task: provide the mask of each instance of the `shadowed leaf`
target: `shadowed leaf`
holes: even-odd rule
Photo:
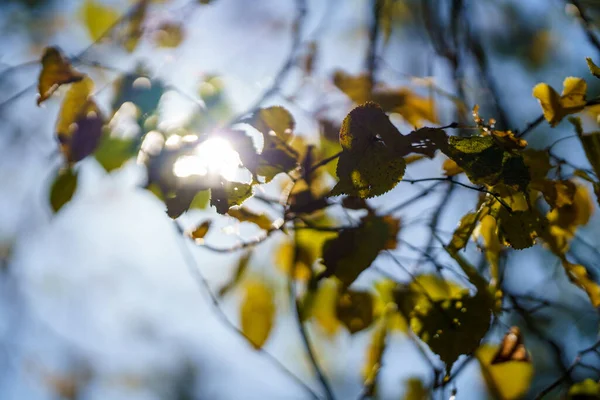
[[[80,81],[86,76],[73,69],[70,63],[62,54],[58,48],[54,47],[47,47],[41,60],[42,68],[38,81],[38,91],[39,95],[37,103],[39,105],[52,95],[61,85]]]

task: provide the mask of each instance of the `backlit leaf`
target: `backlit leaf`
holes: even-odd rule
[[[143,33],[143,24],[145,19],[148,6],[150,1],[148,0],[140,0],[128,19],[123,36],[123,47],[130,53],[134,51]]]
[[[333,278],[329,278],[321,281],[315,292],[309,291],[302,304],[303,319],[313,318],[329,337],[334,336],[338,331],[342,323],[337,319],[336,310],[339,293],[339,285],[337,280]]]
[[[337,171],[339,181],[333,189],[330,195],[346,194],[366,198],[380,195],[392,189],[402,179],[406,166],[404,159],[396,154],[393,149],[397,141],[401,141],[402,137],[398,130],[393,126],[381,108],[373,103],[368,103],[353,110],[344,119],[340,133],[340,140],[343,150],[338,162]]]
[[[107,172],[110,172],[119,168],[126,162],[135,156],[137,153],[136,149],[132,140],[109,136],[111,134],[105,133],[100,141],[99,145],[94,153],[94,156],[98,162],[102,165]]]
[[[362,218],[361,223],[358,227],[341,230],[336,238],[330,239],[323,245],[323,262],[326,268],[323,276],[335,276],[340,279],[344,287],[348,287],[361,273],[369,267],[382,249],[395,249],[397,237],[400,226],[399,221],[388,216],[384,217],[368,215]]]
[[[383,319],[374,329],[370,344],[368,345],[367,350],[366,360],[362,370],[362,375],[367,396],[373,396],[376,391],[376,385],[377,377],[382,366],[382,360],[385,348],[388,331],[387,325]]]
[[[295,120],[286,108],[279,106],[273,106],[266,108],[262,108],[255,113],[249,122],[254,127],[265,136],[265,144],[273,135],[281,140],[286,141],[290,139],[295,127]]]
[[[116,10],[97,1],[93,0],[86,0],[80,10],[80,15],[83,23],[87,29],[93,43],[98,40],[111,29],[119,19],[119,14]]]
[[[69,168],[60,171],[52,184],[50,191],[50,204],[54,212],[58,212],[66,203],[70,201],[77,188],[77,174],[73,169]]]
[[[240,314],[241,328],[243,333],[253,347],[257,349],[262,348],[268,338],[274,323],[275,315],[275,306],[272,289],[263,282],[256,280],[252,280],[245,284],[245,291],[240,310]]]
[[[456,162],[451,159],[446,159],[443,164],[442,167],[444,171],[444,175],[450,177],[455,176],[459,174],[464,172],[462,168],[460,168]]]
[[[157,31],[154,37],[155,42],[158,47],[170,48],[174,48],[179,46],[183,40],[184,34],[182,26],[176,23],[171,23],[167,22],[160,25],[157,29]]]
[[[371,100],[379,104],[387,112],[396,113],[400,115],[411,125],[415,127],[421,127],[426,120],[433,123],[438,123],[437,115],[432,97],[423,97],[418,95],[408,88],[401,88],[394,90],[384,90],[374,91]]]
[[[467,245],[468,241],[472,234],[478,222],[479,218],[479,212],[470,212],[462,217],[458,227],[454,232],[450,244],[447,246],[454,251],[458,251],[462,249]]]
[[[203,238],[204,238],[208,232],[212,222],[209,220],[205,220],[207,221],[204,221],[199,225],[192,231],[188,235],[197,242],[203,243]]]
[[[252,186],[248,184],[233,182],[223,181],[219,186],[211,188],[211,195],[210,204],[216,207],[217,212],[221,214],[226,214],[230,207],[240,205],[253,194]]]
[[[587,270],[583,265],[570,263],[565,257],[562,257],[562,264],[570,281],[585,291],[589,298],[593,306],[597,308],[600,307],[600,285],[591,278],[588,273]]]
[[[338,70],[334,73],[333,80],[334,84],[354,102],[360,104],[367,102],[371,99],[371,82],[366,74],[355,76],[350,75]]]
[[[57,90],[60,85],[81,81],[86,76],[73,69],[70,63],[62,54],[58,48],[54,47],[47,47],[41,60],[42,68],[38,81],[38,91],[39,95],[37,103],[39,105],[53,94]]]
[[[537,98],[542,107],[545,119],[553,126],[559,123],[565,116],[579,112],[585,107],[586,99],[587,84],[583,79],[574,77],[567,77],[563,84],[563,91],[560,96],[552,87],[544,83],[540,83],[533,88],[533,96]]]
[[[238,208],[233,208],[228,210],[227,214],[241,222],[248,222],[256,224],[260,228],[264,230],[269,230],[273,228],[273,223],[267,215],[263,213],[257,214],[243,207]]]
[[[514,400],[521,399],[527,392],[530,386],[533,376],[534,371],[531,362],[515,361],[509,361],[496,364],[492,364],[492,360],[500,347],[496,345],[485,344],[478,348],[475,354],[480,365],[482,374],[489,389],[496,399],[501,400]]]
[[[338,320],[339,320],[347,327],[351,334],[358,332],[370,326],[374,319],[373,312],[373,296],[369,292],[349,290],[339,296],[336,309],[336,315]]]

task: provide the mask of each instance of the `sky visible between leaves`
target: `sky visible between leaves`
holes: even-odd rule
[[[53,129],[59,101],[48,102],[39,109],[35,104],[35,89],[0,109],[0,252],[15,242],[13,266],[20,285],[0,287],[0,399],[54,399],[46,379],[58,371],[83,370],[89,361],[100,374],[85,390],[84,399],[161,399],[169,395],[170,382],[183,375],[185,364],[197,365],[197,393],[201,398],[230,399],[302,399],[304,395],[243,340],[221,324],[192,279],[183,261],[172,224],[162,215],[161,204],[149,193],[134,189],[144,177],[133,164],[109,177],[92,159],[83,162],[79,189],[73,201],[53,221],[47,205],[48,178],[56,164]],[[213,5],[197,8],[184,23],[188,29],[183,44],[176,49],[158,51],[144,43],[132,57],[101,45],[89,54],[122,70],[130,69],[141,59],[156,76],[194,96],[201,74],[217,73],[223,77],[228,98],[236,111],[245,110],[268,85],[288,53],[293,9],[292,1],[215,0]],[[585,56],[597,56],[587,43],[578,24],[565,16],[563,3],[557,0],[518,1],[522,14],[546,21],[558,41],[545,68],[534,72],[524,71],[520,62],[497,56],[492,69],[516,127],[523,127],[540,109],[531,93],[531,88],[540,81],[560,88],[563,75],[588,77]],[[355,49],[367,46],[366,0],[308,1],[308,18],[304,35],[319,38],[319,86],[338,67],[352,74],[360,71],[364,53]],[[59,45],[68,55],[77,53],[91,42],[77,15],[82,1],[58,1],[50,10],[48,20],[62,26],[48,36],[39,33],[34,47],[26,37],[25,16],[16,5],[0,6],[0,69],[38,58],[45,45]],[[380,78],[393,85],[408,83],[397,71],[414,76],[424,76],[429,63],[438,85],[450,91],[452,86],[447,66],[416,40],[407,32],[393,36],[386,65],[380,67]],[[354,396],[361,388],[358,373],[364,357],[362,350],[369,337],[364,332],[351,340],[349,336],[338,336],[318,349],[323,365],[340,396]],[[414,376],[430,380],[429,370],[408,339],[393,338],[382,371],[382,398],[400,399],[403,380]],[[266,346],[296,374],[317,388],[291,319],[282,315]],[[239,257],[198,250],[193,254],[216,289],[226,281]],[[533,250],[513,255],[512,267],[528,268],[527,278],[510,284],[525,291],[547,281],[548,275],[535,265],[544,265],[543,255]],[[476,196],[457,188],[441,227],[451,233],[461,216],[475,206]],[[164,124],[175,124],[195,108],[193,103],[176,93],[169,94],[161,115]],[[0,103],[37,79],[36,65],[17,72],[10,81],[0,80]],[[463,398],[480,398],[486,392],[475,363],[456,382]],[[315,135],[318,127],[297,108],[276,95],[268,104],[285,104],[296,118],[299,132]],[[436,197],[418,202],[401,215],[406,226],[436,205]],[[545,125],[528,138],[531,144],[542,145],[573,133],[566,127],[547,138]],[[414,179],[439,175],[441,161],[410,170],[406,177]],[[233,227],[239,231],[223,237],[224,247],[257,233],[247,227]],[[273,244],[260,245],[256,262],[272,269]],[[402,236],[416,245],[427,238],[423,229],[403,227]],[[485,14],[487,0],[476,6],[481,26],[498,24],[496,15]],[[225,313],[235,322],[239,293],[224,301]],[[398,198],[407,198],[423,187],[400,184],[393,191]],[[182,218],[185,225],[191,227],[208,215],[202,211],[192,211]],[[409,278],[384,259],[375,264],[402,279]],[[556,147],[558,155],[580,151],[570,140]],[[550,285],[548,290],[558,298],[570,296],[571,289]],[[439,109],[441,124],[453,122],[453,110]],[[394,195],[372,201],[375,207],[390,208]],[[300,71],[293,71],[283,88],[292,91]],[[378,275],[370,271],[362,275],[357,285],[368,283]],[[583,234],[598,246],[597,233],[590,228]],[[283,315],[288,300],[283,296],[275,298]],[[566,352],[570,360],[584,343],[577,343]],[[94,72],[99,83],[110,72]],[[179,1],[172,1],[168,8],[177,11]],[[100,103],[109,99],[107,91],[99,96]],[[111,6],[122,7],[120,1],[107,1]],[[566,327],[564,337],[577,334]],[[402,246],[405,256],[415,255]],[[410,127],[398,125],[405,134]],[[594,323],[578,319],[577,324]]]

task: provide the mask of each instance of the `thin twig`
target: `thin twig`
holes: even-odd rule
[[[600,40],[596,36],[593,31],[592,22],[587,14],[585,9],[580,4],[579,0],[569,0],[569,2],[577,8],[581,21],[587,37],[590,43],[600,52]]]
[[[219,305],[219,300],[212,291],[208,282],[200,270],[194,257],[187,243],[186,237],[184,235],[184,231],[177,221],[172,221],[177,232],[177,243],[181,250],[181,253],[190,272],[196,283],[205,291],[209,298],[212,307],[217,317],[222,321],[225,326],[250,342],[250,340],[247,335],[232,322],[227,317]],[[319,399],[319,397],[309,386],[293,373],[275,357],[263,348],[258,348],[257,351],[261,354],[304,390],[312,399]]]

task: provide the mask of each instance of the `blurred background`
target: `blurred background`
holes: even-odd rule
[[[98,21],[126,15],[135,4],[126,0],[1,0],[0,5],[0,317],[0,399],[307,399],[307,392],[262,353],[256,351],[216,314],[209,297],[193,277],[163,203],[141,188],[146,172],[133,160],[109,174],[91,157],[80,162],[78,187],[72,201],[54,215],[48,201],[50,184],[61,162],[54,129],[61,102],[57,97],[36,106],[39,60],[46,46],[59,46],[78,70],[87,73],[96,83],[95,96],[101,109],[110,110],[120,76],[140,70],[164,87],[156,113],[159,130],[205,132],[251,109],[257,105],[284,105],[296,119],[296,135],[318,146],[329,121],[336,127],[354,104],[334,83],[336,70],[355,75],[375,64],[375,82],[390,88],[404,87],[416,95],[433,101],[435,115],[425,125],[471,122],[471,108],[477,104],[483,118],[494,118],[501,129],[522,130],[542,113],[530,90],[541,81],[559,89],[566,75],[586,78],[592,99],[600,87],[588,71],[584,57],[600,58],[582,26],[578,5],[587,12],[591,32],[600,17],[598,1],[529,0],[464,0],[459,15],[452,15],[456,1],[387,0],[380,16],[378,41],[372,42],[373,8],[371,0],[212,0],[150,0],[136,46],[129,52],[112,37],[99,34]],[[568,369],[578,352],[596,341],[599,318],[582,291],[569,283],[558,261],[540,246],[507,254],[502,263],[505,285],[523,311],[538,307],[525,317],[512,305],[486,340],[499,341],[509,325],[521,326],[536,374],[529,393],[537,393]],[[448,239],[462,215],[476,207],[477,192],[437,185],[428,196],[394,213],[402,222],[398,257],[403,257],[409,270],[416,267],[421,254],[413,250],[427,245],[430,220],[445,199],[436,225],[442,238]],[[362,386],[361,373],[370,332],[328,334],[308,322],[318,358],[339,399],[359,398]],[[435,378],[429,361],[404,334],[391,336],[379,380],[379,399],[403,399],[410,379],[420,379],[426,387]],[[321,390],[304,351],[285,293],[276,294],[277,322],[264,348],[317,393]],[[214,224],[205,241],[222,248],[257,237],[259,229],[216,214],[205,203],[179,217],[188,229],[209,218]],[[191,248],[193,258],[216,292],[230,280],[240,257],[239,253],[218,253],[202,248]],[[278,249],[286,239],[281,233],[255,248],[250,261],[250,275],[271,280],[275,287],[285,288],[285,275],[277,266]],[[589,225],[581,229],[571,247],[596,280],[600,275],[598,216],[594,215]],[[450,398],[454,388],[460,400],[490,397],[476,362],[468,364],[453,385],[438,391],[439,398]],[[427,184],[401,183],[387,195],[372,200],[373,207],[385,213],[421,191]],[[574,133],[567,122],[551,130],[545,121],[526,136],[531,148],[543,148]],[[382,256],[355,284],[366,287],[383,275],[407,282],[411,275]],[[443,156],[410,165],[405,176],[412,179],[441,176]],[[578,140],[564,139],[553,152],[577,165],[587,164]],[[568,379],[598,378],[600,362],[594,353],[585,357],[589,368],[573,368]],[[237,325],[240,294],[235,287],[220,303],[225,315]],[[112,129],[125,137],[138,126],[125,109]],[[280,176],[261,188],[264,197],[281,193],[284,178]],[[406,115],[394,115],[391,120],[406,134],[415,124]],[[583,116],[587,129],[597,129],[596,115],[591,111]],[[259,200],[250,199],[247,206],[270,212]],[[477,260],[478,250],[470,247],[468,254]]]

